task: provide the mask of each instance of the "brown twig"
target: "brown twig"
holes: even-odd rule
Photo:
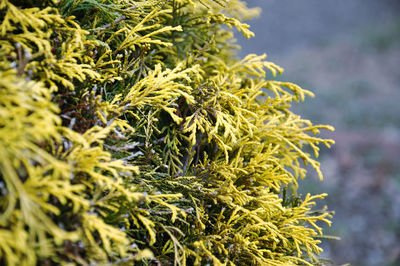
[[[21,76],[25,71],[25,68],[26,66],[29,62],[32,56],[32,55],[25,51],[25,53],[23,56],[21,44],[17,43],[16,47],[18,58],[18,70],[17,75]]]
[[[103,30],[107,29],[112,26],[117,24],[126,19],[126,17],[127,16],[123,15],[119,17],[112,22],[104,25],[100,27],[98,27],[94,29],[91,30],[93,31]],[[138,6],[134,6],[132,7],[131,7],[127,9],[126,10],[126,11],[130,11],[136,9],[137,7]]]
[[[122,151],[131,150],[135,148],[136,146],[140,146],[140,143],[138,142],[133,142],[135,143],[128,144],[124,146],[119,147],[113,146],[111,146],[106,144],[102,145],[107,149],[114,151]]]

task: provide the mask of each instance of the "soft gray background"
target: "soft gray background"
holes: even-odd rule
[[[306,47],[310,48],[315,47],[324,46],[344,37],[351,36],[369,28],[379,25],[384,26],[392,22],[395,18],[400,16],[400,0],[257,0],[247,0],[248,6],[257,7],[262,7],[262,15],[258,18],[252,20],[248,22],[256,36],[248,41],[243,38],[239,38],[242,48],[241,54],[244,55],[250,53],[262,53],[266,52],[270,54],[272,58],[276,58],[280,55]]]
[[[325,229],[328,234],[340,236],[342,240],[325,240],[323,246],[325,250],[323,255],[333,259],[333,266],[348,263],[352,265],[400,265],[400,0],[261,0],[259,1],[247,1],[249,5],[262,7],[263,11],[261,17],[248,22],[257,36],[249,40],[237,36],[242,49],[239,54],[243,56],[249,53],[267,53],[270,60],[285,68],[285,72],[280,79],[294,82],[315,93],[316,97],[293,107],[296,112],[316,123],[333,124],[337,130],[333,133],[323,133],[327,137],[334,138],[337,143],[333,149],[329,150],[324,149],[320,158],[326,179],[320,183],[310,169],[310,175],[301,184],[304,193],[309,192],[315,193],[328,192],[330,196],[326,202],[330,208],[336,211],[333,227]]]

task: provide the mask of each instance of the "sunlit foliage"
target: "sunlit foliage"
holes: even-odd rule
[[[100,0],[22,1],[0,0],[0,264],[21,265],[79,264],[124,265],[140,264],[147,265],[268,265],[319,264],[321,230],[319,222],[330,223],[331,214],[325,210],[314,210],[315,201],[327,195],[297,195],[298,180],[307,175],[304,165],[310,164],[322,179],[318,161],[319,144],[330,145],[332,141],[316,137],[320,129],[333,129],[328,126],[314,125],[291,112],[289,108],[294,101],[300,101],[313,94],[292,83],[273,80],[283,69],[261,56],[251,54],[241,60],[236,58],[232,27],[248,38],[254,35],[243,21],[258,14],[260,10],[248,8],[240,0],[185,0],[163,1]]]

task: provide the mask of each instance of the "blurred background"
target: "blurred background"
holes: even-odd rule
[[[374,265],[400,265],[400,0],[248,0],[248,6],[260,6],[263,10],[260,17],[248,22],[257,36],[249,40],[237,36],[242,49],[239,53],[242,57],[249,53],[268,53],[268,59],[285,68],[285,72],[279,79],[290,81],[314,92],[316,96],[294,106],[294,112],[316,123],[331,124],[337,129],[334,133],[324,132],[322,136],[332,138],[337,142],[331,150],[324,149],[320,157],[325,178],[322,183],[310,169],[309,177],[301,182],[302,193],[319,193],[326,192],[330,195],[324,203],[336,213],[333,219],[333,227],[324,229],[327,234],[339,236],[341,240],[324,240],[323,245],[324,250],[323,257],[332,258],[332,265],[350,264],[363,266]]]

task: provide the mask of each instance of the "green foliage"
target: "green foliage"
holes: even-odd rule
[[[0,163],[0,263],[10,265],[75,264],[131,264],[200,265],[210,263],[217,265],[266,265],[319,264],[321,221],[330,224],[331,214],[325,210],[311,210],[316,200],[327,194],[301,197],[296,194],[297,180],[306,176],[303,164],[310,164],[322,178],[318,163],[306,150],[307,145],[318,158],[318,144],[330,145],[333,141],[316,137],[320,129],[333,129],[328,126],[314,125],[289,111],[292,101],[301,101],[312,93],[292,83],[276,81],[272,78],[284,69],[265,60],[266,56],[249,55],[242,60],[236,58],[232,32],[223,26],[234,27],[246,37],[255,35],[241,21],[257,15],[258,9],[249,9],[242,1],[180,0],[169,1],[91,0],[32,1],[0,0],[0,151],[2,159]]]

